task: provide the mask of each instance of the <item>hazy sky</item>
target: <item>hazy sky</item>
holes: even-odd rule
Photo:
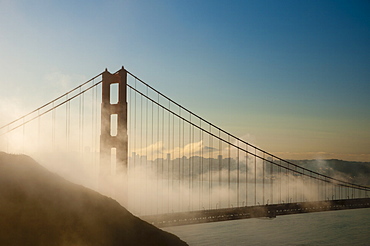
[[[22,114],[34,109],[101,72],[106,68],[113,72],[122,66],[187,108],[222,128],[284,158],[334,158],[370,161],[370,1],[359,1],[300,1],[296,0],[286,1],[215,1],[163,0],[149,1],[36,1],[0,0],[0,126]]]

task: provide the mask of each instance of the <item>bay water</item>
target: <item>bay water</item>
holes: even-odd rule
[[[242,245],[295,245],[299,246],[318,245],[347,245],[370,246],[370,208],[359,209],[335,211],[279,216],[273,219],[256,219],[258,218],[201,224],[171,227],[163,229],[178,236],[192,246],[221,245],[219,246],[231,245],[235,246]]]

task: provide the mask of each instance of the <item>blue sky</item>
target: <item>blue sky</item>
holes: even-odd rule
[[[179,103],[224,129],[284,158],[334,158],[370,161],[370,1],[183,1],[36,1],[0,0],[0,86],[1,113],[5,115],[6,108],[16,108],[11,115],[1,116],[0,124],[5,123],[17,113],[28,112],[107,68],[111,71],[116,71],[123,65],[130,71]]]

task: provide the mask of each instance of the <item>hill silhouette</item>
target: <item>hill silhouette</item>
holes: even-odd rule
[[[12,155],[0,152],[0,245],[112,245],[188,245],[176,236],[161,230],[145,222],[134,216],[114,200],[82,186],[71,183],[47,170],[29,157],[21,155]]]

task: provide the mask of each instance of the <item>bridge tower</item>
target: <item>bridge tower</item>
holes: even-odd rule
[[[100,179],[107,179],[110,175],[112,162],[116,162],[116,174],[123,174],[124,178],[127,172],[128,158],[128,146],[127,123],[127,71],[122,67],[117,73],[112,74],[106,69],[102,75],[102,92],[101,115],[100,155]],[[111,103],[112,92],[111,87],[112,84],[118,84],[118,102],[114,104]],[[112,135],[112,127],[116,127],[116,135]],[[113,122],[114,119],[117,122]]]

